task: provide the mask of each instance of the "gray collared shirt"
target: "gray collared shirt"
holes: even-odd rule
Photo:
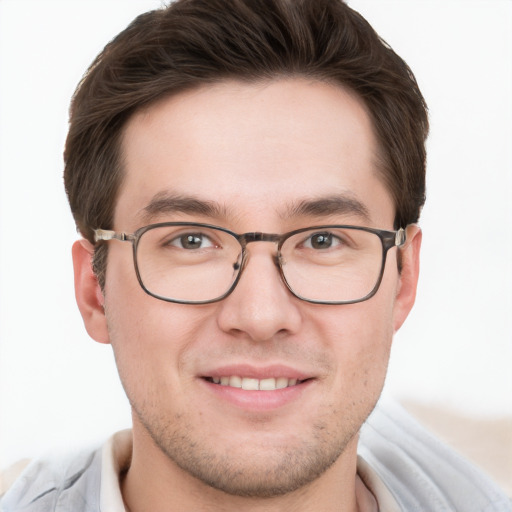
[[[377,500],[381,512],[512,512],[512,503],[502,491],[482,473],[426,431],[399,406],[392,403],[380,404],[370,416],[361,431],[358,452],[358,475]],[[131,435],[126,430],[115,435],[100,449],[81,453],[64,459],[34,461],[23,472],[11,488],[0,500],[0,512],[125,512],[119,487],[119,473],[128,461],[131,450]]]

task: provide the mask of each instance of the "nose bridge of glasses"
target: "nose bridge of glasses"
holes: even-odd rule
[[[246,233],[240,236],[240,240],[243,245],[246,245],[252,242],[270,242],[277,243],[281,241],[282,236],[277,234],[266,233],[258,232],[249,232],[251,233]]]
[[[244,250],[245,255],[243,267],[247,264],[248,260],[248,254],[245,250],[248,244],[254,242],[267,242],[271,243],[278,244],[282,241],[283,237],[282,235],[274,234],[270,233],[254,232],[249,232],[251,233],[246,233],[239,236],[239,241],[242,246]],[[280,267],[281,256],[276,252],[273,256],[274,264],[278,267]]]

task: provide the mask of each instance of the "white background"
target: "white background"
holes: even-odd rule
[[[413,69],[431,109],[428,172],[428,198],[421,223],[425,234],[417,307],[396,339],[387,386],[390,395],[438,404],[478,417],[512,415],[512,17],[512,3],[508,0],[353,0],[350,5],[359,10]],[[130,423],[128,403],[119,384],[110,348],[89,340],[74,302],[70,246],[77,237],[62,186],[62,153],[67,125],[67,109],[70,97],[83,72],[105,43],[127,25],[135,15],[160,5],[160,0],[0,0],[0,466],[56,448],[97,441]]]

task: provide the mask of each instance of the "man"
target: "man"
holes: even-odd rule
[[[362,510],[510,510],[509,502],[492,484],[426,434],[397,408],[374,410],[383,385],[393,335],[407,317],[415,299],[421,234],[417,223],[424,198],[425,140],[428,128],[425,103],[410,70],[358,14],[339,1],[184,1],[142,16],[110,43],[95,61],[74,95],[65,158],[66,191],[83,239],[73,247],[77,301],[88,333],[98,342],[112,344],[120,376],[132,407],[133,431],[116,434],[101,450],[65,461],[34,463],[4,497],[1,510],[129,510]]]

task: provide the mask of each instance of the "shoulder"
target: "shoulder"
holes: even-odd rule
[[[0,498],[2,497],[17,479],[24,469],[29,465],[30,461],[29,459],[23,459],[16,462],[10,466],[4,469],[0,469]]]
[[[403,509],[409,512],[417,512],[428,510],[439,512],[463,511],[468,512],[512,512],[512,503],[497,486],[484,474],[428,432],[417,422],[407,414],[400,405],[383,400],[376,408],[362,428],[359,447],[359,454],[377,474]]]
[[[91,450],[61,457],[39,459],[29,464],[0,499],[0,512],[17,512],[22,510],[26,512],[69,512],[99,512],[99,496],[101,472],[101,450]]]

